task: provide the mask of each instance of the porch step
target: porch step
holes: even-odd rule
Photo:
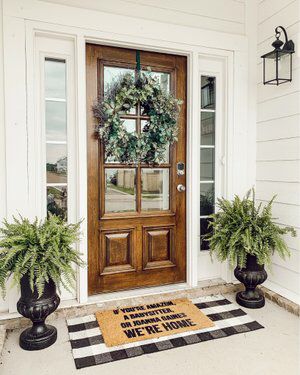
[[[239,284],[227,283],[220,279],[216,279],[212,280],[199,282],[197,287],[193,288],[180,288],[174,291],[164,292],[157,291],[150,294],[146,289],[141,294],[134,297],[126,298],[118,296],[116,293],[110,293],[109,297],[103,302],[103,295],[101,296],[92,297],[87,304],[80,304],[75,301],[63,301],[57,311],[56,311],[47,318],[46,322],[49,323],[59,318],[72,318],[92,314],[100,310],[117,308],[121,306],[127,306],[151,303],[180,298],[194,298],[207,295],[233,293],[241,290],[242,286]],[[27,327],[31,325],[31,321],[16,314],[10,318],[8,314],[2,320],[0,315],[0,324],[5,324],[7,329],[18,329]]]

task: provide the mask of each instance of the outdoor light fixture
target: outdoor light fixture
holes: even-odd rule
[[[202,98],[201,97],[202,104],[202,108],[205,109],[210,109],[214,105],[215,99],[215,91],[214,89],[215,77],[203,77],[204,82],[202,82],[201,92]]]
[[[275,29],[275,33],[276,39],[272,44],[274,50],[265,54],[260,57],[263,58],[263,84],[277,85],[277,86],[283,83],[292,81],[292,55],[295,51],[294,50],[294,44],[292,40],[288,40],[287,34],[285,29],[281,26],[277,26]],[[279,39],[281,35],[281,32],[283,32],[285,37],[285,43]]]

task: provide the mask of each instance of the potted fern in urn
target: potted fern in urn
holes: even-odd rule
[[[232,267],[236,266],[234,273],[235,277],[245,285],[245,290],[236,294],[236,301],[241,305],[248,308],[259,308],[264,306],[265,302],[264,296],[256,289],[256,286],[263,283],[267,278],[267,274],[265,266],[270,268],[272,255],[277,252],[283,259],[291,254],[282,236],[289,233],[293,236],[297,235],[294,228],[281,226],[275,223],[272,217],[272,206],[275,195],[270,202],[263,206],[261,203],[256,207],[254,189],[251,189],[242,200],[236,195],[232,201],[224,199],[218,199],[218,204],[219,210],[210,216],[212,220],[209,224],[212,230],[202,237],[206,241],[208,241],[211,254],[215,254],[220,261],[228,260]]]
[[[80,258],[80,254],[72,246],[79,238],[79,230],[80,224],[68,224],[62,218],[50,215],[47,219],[39,222],[37,218],[32,222],[24,218],[14,218],[12,224],[5,220],[0,231],[0,287],[4,297],[6,290],[6,283],[11,276],[14,284],[20,285],[21,296],[17,304],[18,312],[25,317],[31,319],[33,326],[22,332],[20,339],[20,346],[26,350],[37,350],[45,348],[53,344],[57,337],[57,331],[55,327],[45,324],[45,320],[59,305],[60,299],[56,292],[56,287],[60,290],[61,285],[71,292],[75,282],[75,271],[72,266],[76,265],[80,266],[84,264]]]

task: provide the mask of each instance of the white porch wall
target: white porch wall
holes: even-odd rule
[[[261,0],[258,5],[258,26],[257,65],[257,165],[256,187],[258,201],[267,202],[273,195],[278,194],[274,204],[273,215],[277,218],[279,223],[294,226],[298,233],[297,238],[287,238],[288,244],[291,251],[291,258],[284,261],[276,255],[273,258],[273,273],[269,271],[269,276],[265,285],[276,292],[294,301],[299,303],[300,285],[300,162],[300,35],[300,5],[299,0]],[[262,85],[262,65],[260,56],[270,50],[274,37],[274,28],[280,25],[285,26],[289,39],[294,40],[296,52],[293,57],[293,81],[279,86]]]
[[[245,29],[244,16],[245,11],[244,0],[212,0],[208,1],[190,0],[186,1],[178,0],[111,0],[107,1],[87,0],[42,0],[50,3],[54,3],[77,7],[85,9],[90,9],[110,13],[150,20],[179,25],[237,34],[243,34]]]

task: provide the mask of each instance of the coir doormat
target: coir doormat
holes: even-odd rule
[[[109,347],[121,345],[139,341],[171,335],[175,333],[181,333],[189,331],[200,330],[206,328],[213,327],[214,323],[198,308],[192,302],[186,299],[180,299],[162,302],[121,308],[113,310],[100,311],[95,314],[102,333],[105,345]]]
[[[166,337],[148,339],[144,341],[138,341],[117,346],[111,347],[106,346],[97,320],[95,315],[89,315],[82,317],[67,320],[69,334],[73,357],[77,369],[106,363],[161,351],[221,338],[225,338],[232,335],[254,331],[264,327],[254,320],[236,305],[220,295],[212,296],[202,297],[192,300],[193,304],[205,314],[210,320],[214,322],[214,326],[202,329],[187,332],[175,333]]]

